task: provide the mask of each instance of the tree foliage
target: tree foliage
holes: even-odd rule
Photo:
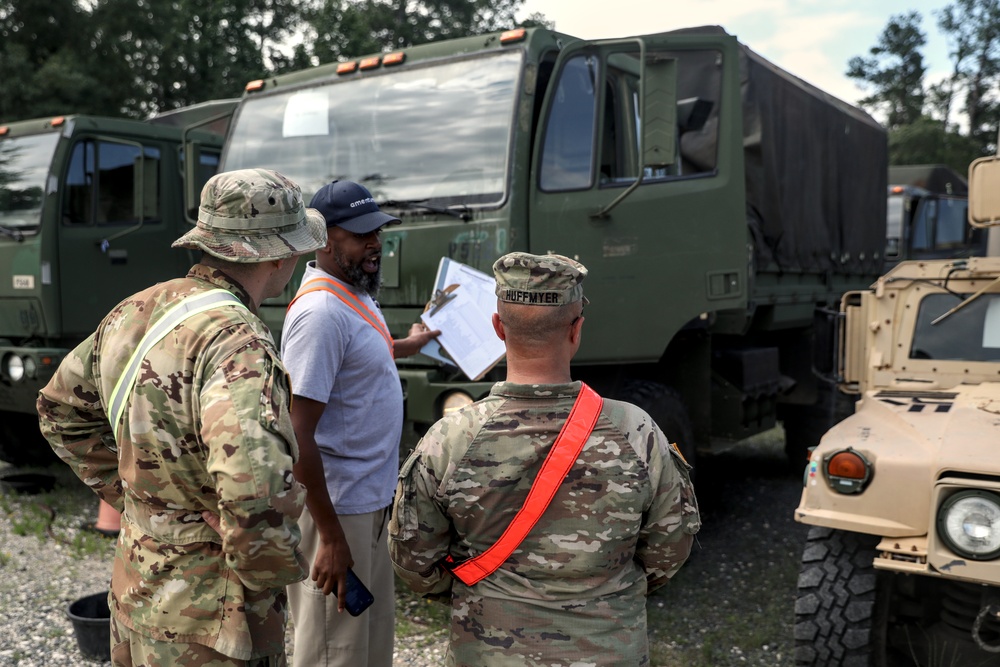
[[[0,0],[0,120],[7,121],[69,113],[140,117],[207,100],[240,96],[247,81],[324,62],[438,40],[512,28],[522,0]],[[535,14],[525,23],[544,24],[544,16]]]
[[[926,69],[919,49],[926,43],[926,37],[920,28],[920,13],[914,12],[892,16],[875,46],[871,47],[869,57],[854,56],[849,62],[847,73],[849,77],[861,80],[874,89],[873,93],[859,102],[863,105],[884,110],[890,129],[913,122],[920,118],[924,101],[923,80]]]
[[[948,39],[952,73],[940,81],[928,83],[920,51],[925,42],[919,12],[892,16],[875,46],[871,48],[867,57],[857,56],[849,61],[847,74],[872,92],[859,103],[884,119],[890,131],[890,160],[894,164],[943,163],[963,172],[972,159],[995,152],[1000,107],[1000,0],[955,0],[936,14],[939,27]]]

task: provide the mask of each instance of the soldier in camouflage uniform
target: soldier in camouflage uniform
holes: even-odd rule
[[[580,345],[586,267],[565,257],[511,253],[494,263],[499,308],[492,325],[507,347],[507,381],[496,384],[487,398],[446,416],[430,429],[401,469],[390,525],[390,552],[397,574],[416,591],[449,598],[452,610],[448,664],[465,666],[644,665],[649,663],[645,605],[647,594],[673,576],[688,557],[700,519],[687,465],[647,413],[628,403],[605,399],[594,428],[544,514],[524,540],[495,572],[470,587],[450,575],[441,563],[448,555],[458,561],[481,554],[498,540],[522,505],[541,465],[581,391],[581,383],[571,381],[570,361]]]
[[[37,401],[41,429],[57,454],[104,500],[124,513],[115,554],[109,602],[112,613],[112,659],[115,665],[175,666],[285,665],[284,639],[287,614],[285,586],[306,576],[297,520],[304,502],[304,490],[291,474],[298,452],[289,415],[291,389],[270,333],[255,313],[263,299],[281,294],[300,256],[326,244],[323,216],[304,206],[299,187],[278,173],[260,168],[217,174],[204,187],[197,225],[172,245],[201,251],[201,259],[184,278],[160,283],[123,300],[103,320],[96,331],[65,358]],[[168,311],[181,301],[192,315],[169,327]],[[193,308],[210,292],[226,301],[205,311]],[[136,367],[134,386],[118,387],[128,365]],[[146,334],[158,324],[167,333],[160,339]],[[122,406],[120,423],[115,417],[117,405]],[[145,355],[134,351],[150,344]]]

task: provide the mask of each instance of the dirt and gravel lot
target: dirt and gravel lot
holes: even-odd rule
[[[801,488],[801,471],[790,470],[784,460],[780,428],[758,438],[755,442],[699,464],[697,486],[704,523],[694,555],[670,584],[650,597],[651,664],[657,667],[721,667],[740,666],[779,667],[793,665],[793,610],[798,564],[806,529],[791,519]],[[64,612],[71,601],[106,588],[113,548],[111,541],[78,529],[96,516],[97,499],[61,466],[49,469],[59,480],[55,491],[38,495],[20,495],[7,491],[0,495],[0,666],[58,667],[88,664],[79,653],[72,627]],[[398,598],[396,665],[427,666],[442,664],[445,637],[443,609],[400,591]],[[0,462],[0,475],[8,469]]]

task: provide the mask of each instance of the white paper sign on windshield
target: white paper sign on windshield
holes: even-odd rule
[[[282,137],[312,136],[324,136],[329,134],[329,101],[327,92],[315,91],[305,91],[295,94],[290,97],[286,106],[283,120]]]

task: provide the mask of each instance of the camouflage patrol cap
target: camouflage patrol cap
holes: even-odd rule
[[[208,181],[202,191],[197,225],[173,243],[172,247],[199,249],[223,260],[242,263],[253,263],[286,258],[307,253],[324,246],[327,240],[326,223],[321,213],[305,206],[299,186],[278,172],[266,169],[245,169],[217,174]]]
[[[590,302],[583,294],[582,283],[588,272],[585,266],[567,257],[555,254],[537,255],[521,252],[514,252],[503,256],[494,263],[493,268],[496,280],[496,295],[503,302],[547,306],[559,306],[582,300],[585,305]]]

